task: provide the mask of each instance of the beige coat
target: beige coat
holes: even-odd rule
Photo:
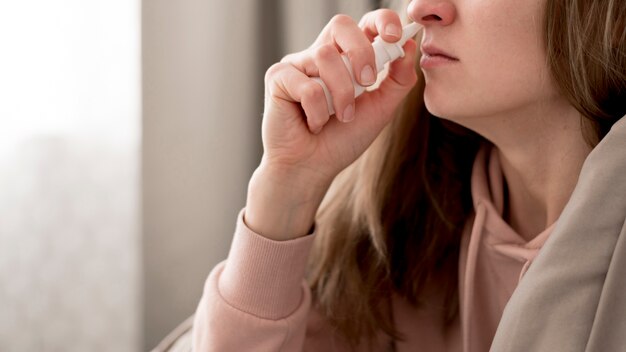
[[[586,159],[573,194],[558,220],[550,237],[508,302],[497,330],[491,349],[498,352],[557,351],[626,351],[626,116],[618,121],[607,135]]]

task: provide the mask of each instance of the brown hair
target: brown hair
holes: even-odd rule
[[[466,222],[473,211],[470,190],[470,178],[473,161],[480,144],[486,141],[474,132],[452,122],[435,117],[426,110],[423,100],[424,79],[417,63],[418,83],[397,110],[397,117],[383,131],[366,152],[335,179],[317,214],[317,237],[310,256],[307,275],[314,299],[314,306],[337,331],[354,347],[365,338],[371,339],[379,330],[401,341],[402,336],[395,328],[387,310],[391,294],[396,293],[418,308],[426,286],[433,284],[444,295],[446,308],[442,313],[443,331],[458,315],[458,265],[461,233]],[[625,27],[626,3],[622,0],[548,0],[545,21],[545,40],[549,64],[558,87],[591,126],[588,142],[594,146],[618,119],[626,113],[626,31]]]
[[[562,93],[581,114],[584,122],[592,128],[584,128],[586,141],[594,147],[608,132],[613,124],[626,114],[626,0],[549,0],[546,7],[545,24],[547,59],[554,78]]]

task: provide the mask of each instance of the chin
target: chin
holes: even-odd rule
[[[468,129],[473,130],[472,126],[474,123],[476,114],[472,114],[476,110],[466,105],[468,104],[455,104],[448,96],[448,99],[442,102],[430,100],[425,97],[424,102],[427,110],[435,117],[453,122]]]
[[[456,94],[456,91],[444,91],[440,89],[429,89],[427,85],[424,92],[424,103],[428,111],[433,115],[437,117],[455,122],[462,125],[466,126],[468,122],[479,116],[486,116],[493,113],[494,106],[487,106],[476,101],[473,96],[465,94]]]
[[[451,100],[449,95],[444,95],[440,96],[433,94],[432,90],[429,91],[427,87],[424,93],[424,103],[428,111],[433,115],[443,119],[454,120],[454,117],[458,115],[458,113],[454,108],[455,104]]]

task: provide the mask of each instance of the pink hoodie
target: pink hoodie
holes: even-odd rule
[[[218,264],[209,274],[194,320],[192,339],[193,351],[253,351],[258,352],[349,351],[348,345],[324,320],[321,314],[312,308],[311,292],[304,278],[306,262],[316,233],[295,239],[281,242],[270,240],[251,231],[243,221],[244,209],[238,214],[236,230],[228,259]],[[395,352],[418,351],[459,351],[469,352],[488,351],[505,306],[519,282],[552,230],[554,223],[527,243],[502,218],[504,204],[503,177],[495,148],[484,146],[478,153],[473,166],[471,186],[475,215],[469,219],[462,238],[459,271],[460,317],[445,336],[436,326],[440,325],[441,296],[433,291],[425,308],[417,309],[398,296],[392,296],[390,309],[396,328],[405,334],[406,341],[395,343]],[[381,332],[373,351],[392,351],[393,341]],[[369,346],[363,345],[357,351],[366,351]]]

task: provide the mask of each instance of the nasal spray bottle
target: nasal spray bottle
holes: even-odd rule
[[[401,38],[398,42],[391,43],[384,41],[379,35],[375,38],[372,44],[375,53],[376,69],[378,76],[383,69],[386,63],[393,61],[404,56],[403,46],[409,38],[414,37],[421,27],[418,23],[413,22],[403,27],[403,33]],[[343,54],[341,56],[352,78],[354,88],[355,98],[362,94],[367,88],[357,83],[352,70],[352,66],[347,55]],[[331,94],[324,82],[318,77],[313,77],[312,79],[319,83],[323,88],[326,98],[328,107],[329,115],[333,115],[335,113]]]

